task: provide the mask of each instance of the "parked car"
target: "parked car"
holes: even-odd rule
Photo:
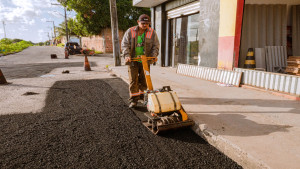
[[[67,42],[64,47],[65,49],[65,56],[67,56],[77,54],[81,54],[81,51],[82,49],[77,42]]]

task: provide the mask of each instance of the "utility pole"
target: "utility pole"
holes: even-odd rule
[[[3,21],[2,20],[4,32],[4,37],[6,40],[6,35],[5,26],[5,22]]]
[[[64,14],[65,22],[66,36],[66,42],[70,41],[69,40],[68,30],[67,19],[67,9],[64,5]],[[52,4],[50,5],[62,5],[60,4],[50,3]],[[64,0],[66,1],[68,0]]]
[[[67,11],[66,7],[64,7],[65,19],[65,25],[66,33],[67,43],[69,40],[68,30],[67,17],[67,12],[65,11]]]
[[[111,24],[112,29],[113,47],[114,65],[117,66],[121,66],[120,55],[119,35],[118,30],[117,10],[116,5],[116,0],[110,0],[110,6]]]
[[[53,40],[54,36],[52,33],[52,28],[50,28],[50,33],[51,31],[50,35],[51,33],[51,37]]]
[[[49,32],[48,32],[49,44],[50,42],[51,41]]]
[[[53,30],[54,34],[54,38],[56,41],[56,34],[54,21],[45,21],[48,22],[52,22],[53,24],[53,29],[54,31]]]

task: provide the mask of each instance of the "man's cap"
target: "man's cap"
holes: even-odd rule
[[[145,14],[144,14],[140,15],[140,16],[138,20],[139,22],[144,23],[151,23],[151,20],[149,16]]]

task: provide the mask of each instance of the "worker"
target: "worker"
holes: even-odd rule
[[[125,60],[125,64],[128,65],[128,72],[130,84],[129,85],[129,92],[130,96],[129,100],[130,102],[129,107],[131,108],[136,107],[139,100],[144,100],[144,90],[147,90],[147,86],[146,81],[143,70],[143,66],[141,61],[137,62],[131,62],[131,59],[138,57],[141,55],[145,55],[148,57],[155,57],[155,59],[148,61],[150,69],[150,64],[157,62],[157,57],[159,53],[159,46],[160,46],[159,42],[158,37],[154,29],[150,27],[151,20],[149,16],[145,14],[141,14],[137,22],[139,25],[129,28],[125,33],[121,44],[122,54]]]

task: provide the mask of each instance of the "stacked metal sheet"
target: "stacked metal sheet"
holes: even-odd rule
[[[242,72],[231,71],[227,70],[223,70],[215,68],[204,67],[191,65],[182,64],[178,64],[177,71],[178,74],[194,77],[215,82],[223,83],[229,85],[237,86],[237,88],[240,84],[242,73]]]
[[[270,72],[284,72],[287,65],[287,51],[286,46],[266,46],[265,49],[266,53],[266,57],[267,71]]]
[[[300,96],[300,77],[298,76],[283,74],[268,72],[251,70],[247,69],[235,68],[233,69],[238,72],[243,72],[243,75],[241,80],[241,84],[249,85],[254,87],[263,88],[267,90],[269,90],[281,92],[288,94],[299,96]]]

